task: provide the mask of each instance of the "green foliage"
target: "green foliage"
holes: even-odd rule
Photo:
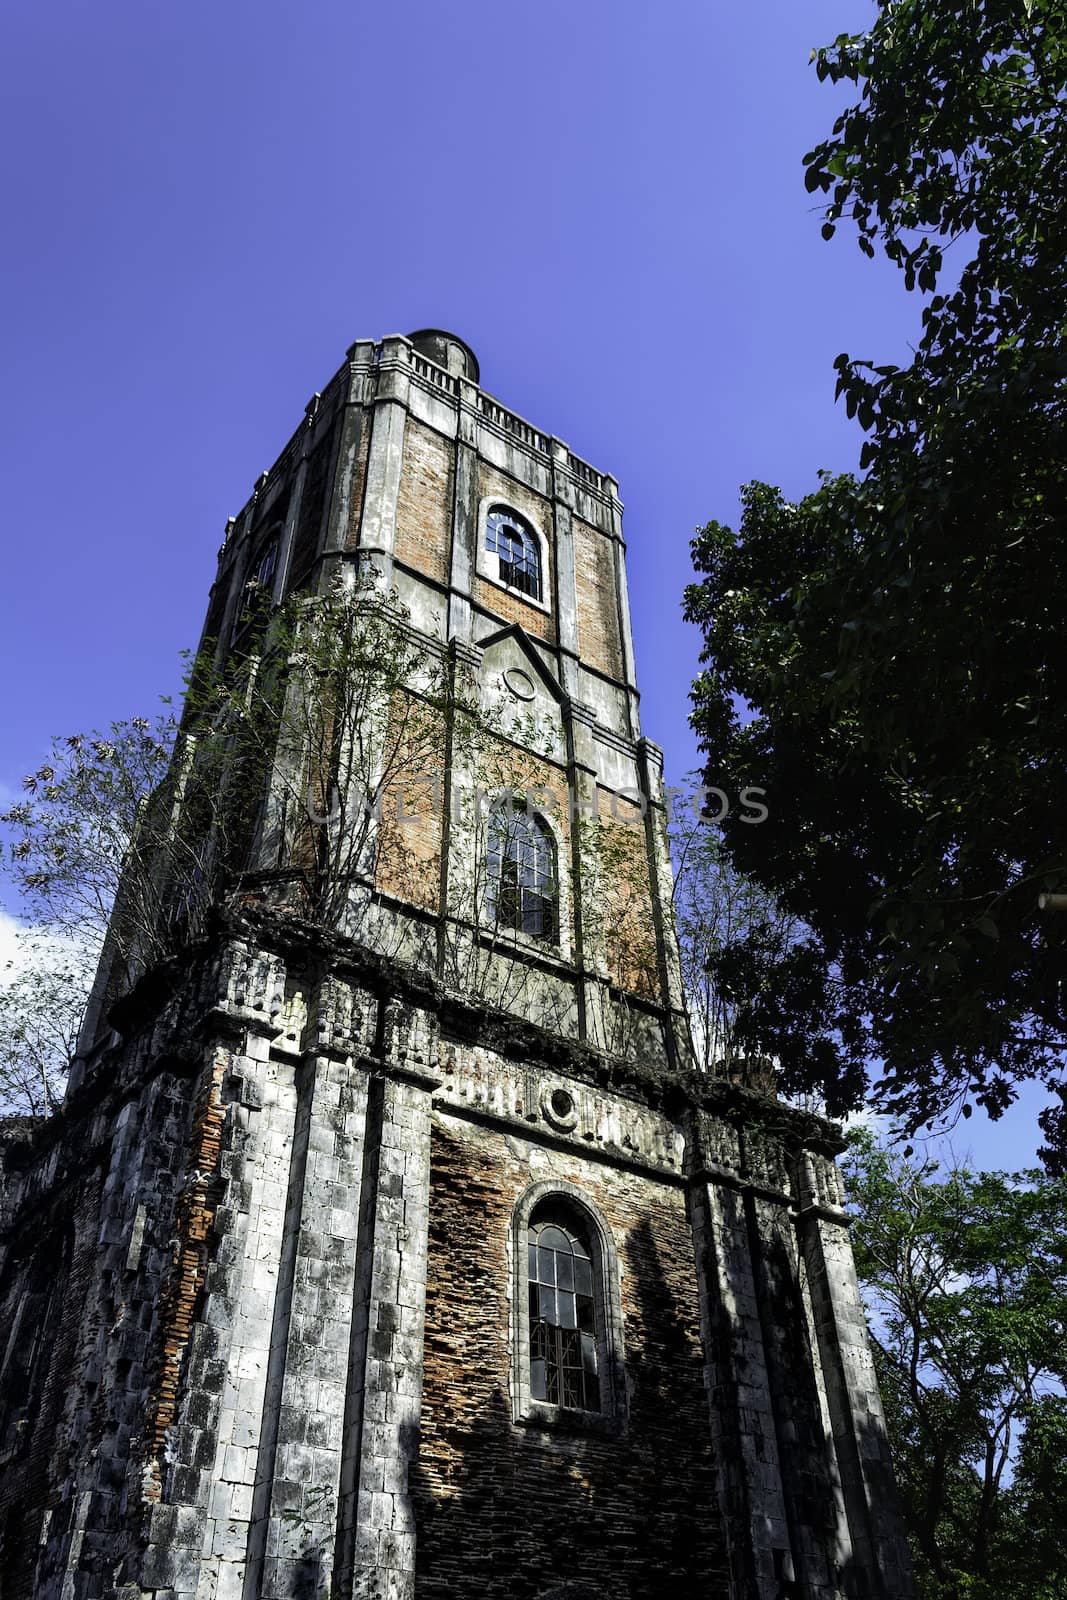
[[[53,740],[48,760],[24,779],[24,797],[1,815],[0,862],[26,920],[25,952],[0,982],[0,1105],[9,1110],[50,1111],[85,1008],[98,955],[103,954],[97,997],[105,1007],[142,971],[197,937],[210,907],[232,895],[273,893],[323,925],[335,928],[370,869],[368,854],[383,792],[402,775],[436,770],[440,762],[440,718],[450,688],[444,663],[412,635],[397,599],[360,580],[313,599],[298,595],[262,621],[253,638],[216,668],[207,651],[190,668],[181,720],[169,712],[112,724],[108,731]],[[403,838],[391,840],[394,856],[404,852]]]
[[[0,1115],[48,1115],[61,1100],[68,1063],[73,1050],[91,979],[95,948],[87,949],[75,940],[38,934],[22,929],[7,960],[0,967]]]
[[[23,798],[0,815],[7,833],[2,860],[6,872],[18,891],[24,909],[34,923],[53,932],[100,945],[146,799],[162,785],[171,765],[176,725],[169,711],[150,721],[141,717],[111,724],[107,731],[53,739],[48,760],[23,780]]]
[[[151,721],[139,717],[112,724],[106,731],[53,739],[48,759],[23,781],[23,798],[0,815],[6,837],[0,838],[0,868],[15,892],[22,918],[14,951],[0,977],[0,1113],[46,1115],[60,1099],[67,1066],[75,1044],[113,904],[125,874],[131,884],[126,906],[130,923],[160,924],[151,882],[128,870],[137,855],[136,839],[146,834],[145,812],[151,795],[161,793],[171,765],[176,724],[168,711]]]
[[[513,790],[518,777],[516,746],[534,755],[551,746],[551,734],[414,627],[396,591],[382,590],[374,574],[346,572],[323,595],[294,594],[278,608],[256,603],[237,647],[217,662],[212,640],[191,664],[181,717],[136,718],[99,733],[54,740],[48,761],[24,780],[24,797],[0,816],[0,860],[27,921],[28,943],[45,952],[77,952],[78,964],[23,959],[0,984],[0,1110],[50,1111],[88,1001],[93,1025],[147,968],[176,954],[201,934],[212,906],[268,904],[362,943],[387,959],[420,959],[402,905],[436,894],[441,869],[432,827],[418,827],[454,781],[470,790],[468,805],[453,812],[452,867],[459,913],[436,960],[442,981],[499,1006],[522,1004],[535,970],[486,921],[484,797]]]
[[[674,878],[673,911],[685,995],[696,1062],[700,1070],[713,1072],[746,1051],[753,1038],[752,1015],[757,1014],[760,1046],[776,1054],[774,1037],[765,1025],[770,1014],[796,1017],[799,998],[794,982],[793,1005],[781,1006],[781,983],[785,971],[798,972],[803,962],[804,930],[779,907],[772,896],[737,872],[723,846],[719,832],[702,819],[698,774],[691,774],[684,788],[673,792],[668,832]]]
[[[908,1161],[864,1132],[853,1136],[844,1171],[855,1213],[853,1235],[856,1263],[871,1317],[878,1373],[923,1600],[1053,1600],[1067,1593],[1067,1558],[1062,1539],[1064,1492],[1067,1485],[1067,1402],[1062,1391],[1067,1370],[1067,1245],[1064,1238],[1067,1184],[1034,1170],[1011,1175],[956,1166],[941,1174],[934,1162]]]
[[[1065,551],[1067,225],[1061,199],[1067,180],[1067,12],[1042,0],[960,0],[944,5],[902,0],[881,4],[874,28],[817,54],[819,75],[858,84],[861,98],[806,161],[808,189],[827,195],[826,228],[850,221],[866,254],[880,248],[928,298],[913,362],[901,368],[838,359],[839,391],[866,431],[865,478],[827,476],[796,505],[764,483],[746,488],[739,532],[712,522],[693,542],[700,582],[687,591],[687,615],[705,631],[707,668],[694,687],[694,721],[717,781],[765,786],[772,818],[757,829],[727,818],[723,837],[733,862],[809,926],[807,1001],[827,1022],[820,1052],[784,1040],[783,1066],[797,1087],[820,1087],[838,1111],[859,1100],[872,1062],[879,1062],[882,1102],[913,1126],[977,1101],[997,1116],[1023,1079],[1038,1078],[1063,1098],[1065,928],[1038,913],[1038,893],[1067,887],[1063,819],[1067,812],[1067,655],[1062,646]],[[940,289],[950,243],[967,258],[955,289]],[[1043,1116],[1052,1161],[1067,1125],[1061,1110]]]
[[[839,360],[840,386],[863,427],[875,429],[863,464],[890,465],[897,447],[939,434],[981,448],[983,428],[1012,419],[1026,427],[1026,439],[1008,443],[1008,458],[1042,441],[1038,415],[1050,403],[1058,412],[1065,366],[1063,337],[1067,307],[1067,224],[1060,199],[1067,186],[1067,25],[1060,0],[882,0],[874,26],[866,34],[844,35],[813,55],[819,77],[858,86],[860,101],[838,118],[831,137],[805,158],[807,190],[827,196],[823,234],[849,219],[865,255],[880,250],[903,271],[906,287],[930,293],[915,361],[905,369]],[[961,241],[968,258],[954,290],[937,292],[946,268],[946,252]]]

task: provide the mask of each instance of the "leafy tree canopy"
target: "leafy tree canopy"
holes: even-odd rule
[[[754,1002],[761,976],[773,977],[776,999],[781,1003],[783,977],[794,965],[803,965],[803,929],[776,904],[773,897],[737,872],[728,859],[717,832],[706,825],[702,816],[706,793],[697,783],[698,774],[690,774],[685,785],[670,790],[668,832],[674,879],[672,909],[695,1059],[700,1071],[720,1073],[745,1052],[747,1010]],[[737,973],[737,965],[749,950],[758,950],[764,959],[761,971]],[[797,996],[794,990],[789,1010],[795,1016]]]
[[[871,1316],[876,1363],[922,1600],[1055,1600],[1067,1590],[1067,1557],[1062,1538],[1064,1496],[1067,1491],[1067,1404],[1063,1390],[1067,1357],[1067,1247],[1062,1230],[1067,1184],[1034,1170],[1012,1175],[901,1159],[864,1131],[854,1137],[844,1170],[856,1213],[852,1227],[856,1262]]]
[[[1048,0],[882,0],[874,26],[815,54],[819,77],[856,84],[860,97],[805,162],[808,191],[825,197],[823,235],[850,224],[867,256],[882,250],[926,300],[914,359],[903,368],[838,357],[838,391],[867,434],[859,477],[828,475],[797,505],[765,483],[746,487],[739,530],[711,522],[693,542],[700,582],[687,591],[686,614],[704,630],[706,668],[694,687],[694,723],[709,757],[709,781],[763,784],[772,816],[760,828],[727,818],[724,841],[733,862],[806,924],[804,1007],[822,1021],[814,1051],[781,1007],[757,999],[774,993],[773,958],[750,941],[737,951],[735,982],[756,986],[748,1017],[752,1047],[774,1047],[794,1088],[821,1088],[836,1111],[857,1103],[877,1062],[881,1100],[911,1127],[977,1101],[998,1116],[1024,1079],[1042,1079],[1062,1101],[1067,920],[1038,912],[1039,893],[1067,889],[1067,652],[1064,648],[1067,258],[1067,11]],[[1067,1142],[1067,1115],[1056,1106],[1042,1115],[1052,1161]],[[954,287],[945,281],[948,246],[965,262]]]

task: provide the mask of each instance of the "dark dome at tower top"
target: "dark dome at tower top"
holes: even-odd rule
[[[455,334],[441,329],[428,328],[419,330],[408,335],[410,342],[419,353],[443,367],[453,375],[464,377],[477,384],[480,377],[479,363],[471,348]]]

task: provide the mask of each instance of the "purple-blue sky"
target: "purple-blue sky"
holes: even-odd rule
[[[834,355],[903,356],[921,310],[889,266],[867,262],[845,233],[826,245],[802,180],[801,155],[828,131],[844,95],[816,82],[808,50],[866,22],[874,8],[846,0],[728,5],[701,0],[543,0],[539,3],[321,0],[300,7],[264,0],[170,6],[72,0],[8,11],[0,134],[5,226],[3,406],[5,557],[0,655],[0,797],[43,757],[49,736],[148,711],[178,682],[178,650],[196,642],[225,517],[238,509],[353,341],[433,324],[455,329],[479,354],[484,386],[621,481],[645,732],[664,745],[673,774],[697,763],[685,718],[697,643],[678,617],[694,526],[736,517],[738,485],[758,475],[800,496],[819,469],[854,466],[861,435],[833,403]]]

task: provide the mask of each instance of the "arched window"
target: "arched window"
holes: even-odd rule
[[[528,1231],[530,1398],[566,1408],[595,1412],[601,1410],[593,1262],[590,1246],[573,1217],[548,1201],[534,1211]]]
[[[254,621],[261,620],[268,613],[273,597],[273,589],[278,560],[281,529],[275,527],[260,545],[252,559],[242,592],[240,605],[234,627],[235,636]]]
[[[628,1404],[618,1264],[610,1227],[581,1189],[563,1178],[533,1183],[518,1200],[513,1215],[513,1318],[514,1360],[512,1388],[515,1421],[525,1426],[575,1428],[617,1434],[625,1431]],[[555,1093],[561,1098],[571,1092],[558,1084]]]
[[[543,601],[543,589],[540,542],[532,527],[514,511],[502,506],[495,506],[487,512],[485,530],[485,550],[497,558],[499,582],[524,594],[539,602]]]
[[[487,877],[487,909],[490,920],[496,927],[517,931],[545,941],[555,940],[558,934],[558,892],[554,841],[547,823],[541,818],[519,808],[510,795],[493,807],[488,822]]]

